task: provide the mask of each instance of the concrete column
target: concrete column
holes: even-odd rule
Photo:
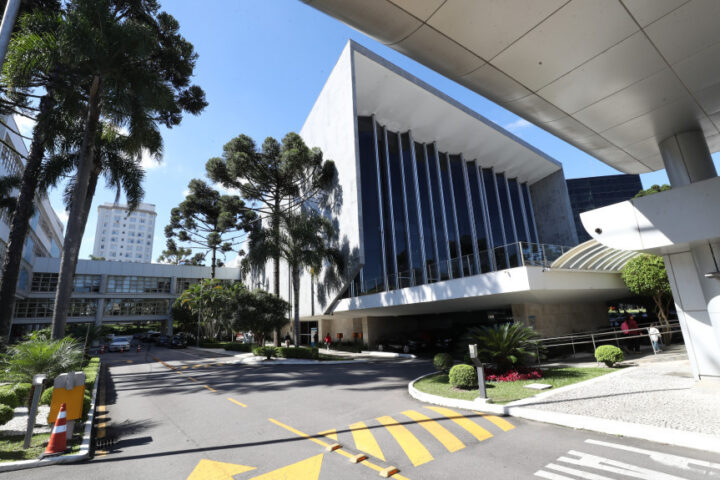
[[[95,325],[97,326],[101,326],[104,312],[104,305],[105,299],[101,298],[100,297],[97,301],[97,309],[95,317]]]
[[[692,246],[687,251],[674,253],[664,256],[678,316],[695,379],[720,378],[720,278],[711,274],[720,271],[720,244],[709,240]],[[668,177],[673,187],[679,187],[718,176],[702,131],[696,130],[676,134],[660,142],[659,146]]]

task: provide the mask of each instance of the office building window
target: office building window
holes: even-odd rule
[[[170,278],[162,277],[119,276],[108,276],[107,292],[112,293],[170,293]],[[130,258],[130,252],[125,257]]]
[[[15,308],[15,318],[49,318],[53,316],[54,299],[22,299],[17,301]],[[86,317],[94,317],[97,312],[97,300],[93,299],[72,299],[67,316],[73,318]]]
[[[169,300],[165,299],[123,299],[118,298],[114,299],[107,299],[104,311],[105,316],[148,316],[167,315],[169,310]]]

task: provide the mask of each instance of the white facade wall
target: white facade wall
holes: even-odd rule
[[[136,210],[131,213],[126,205],[106,204],[98,206],[98,216],[93,254],[97,257],[102,257],[109,261],[119,261],[137,263],[152,263],[152,254],[156,213],[154,204],[141,203]]]

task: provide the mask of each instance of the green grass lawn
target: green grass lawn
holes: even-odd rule
[[[538,391],[524,388],[525,385],[536,383],[552,384],[553,389],[586,380],[615,371],[609,368],[552,368],[543,370],[543,379],[526,380],[511,382],[486,382],[487,395],[494,403],[503,404],[535,395]],[[449,383],[448,374],[439,373],[431,376],[426,377],[415,383],[415,388],[423,392],[444,397],[468,400],[474,400],[478,395],[478,390],[463,390],[452,387]]]
[[[47,443],[50,437],[50,433],[36,434],[32,436],[30,448],[23,450],[24,435],[19,435],[0,437],[0,463],[6,462],[37,459],[44,451]],[[82,433],[76,433],[68,443],[68,447],[71,449],[69,453],[78,453],[82,440]]]

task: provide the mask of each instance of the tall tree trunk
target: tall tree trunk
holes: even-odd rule
[[[276,250],[279,246],[280,230],[280,198],[279,196],[275,198],[272,223],[273,237],[273,242]],[[273,274],[274,294],[278,297],[280,297],[280,256],[277,250],[273,253]],[[273,343],[277,348],[280,344],[279,339],[279,333],[278,329],[273,329]]]
[[[73,285],[73,278],[76,267],[85,226],[83,211],[85,207],[91,174],[95,157],[94,153],[100,114],[100,77],[96,75],[93,79],[88,98],[88,113],[81,146],[74,189],[72,194],[68,221],[62,254],[57,288],[54,306],[52,326],[52,339],[59,339],[64,337],[68,310],[70,305]]]
[[[211,279],[215,279],[216,269],[216,248],[213,248],[212,251],[211,273]]]
[[[56,103],[51,90],[40,100],[36,126],[33,131],[33,138],[23,174],[17,204],[12,217],[6,253],[2,268],[2,276],[0,280],[0,337],[7,338],[10,332],[10,325],[15,303],[15,297],[25,239],[29,228],[29,223],[34,211],[34,200],[47,141],[47,133],[49,121]]]
[[[292,277],[293,299],[293,326],[294,332],[295,346],[298,346],[300,343],[300,332],[299,309],[299,300],[300,278],[299,269],[295,268],[292,268]]]

